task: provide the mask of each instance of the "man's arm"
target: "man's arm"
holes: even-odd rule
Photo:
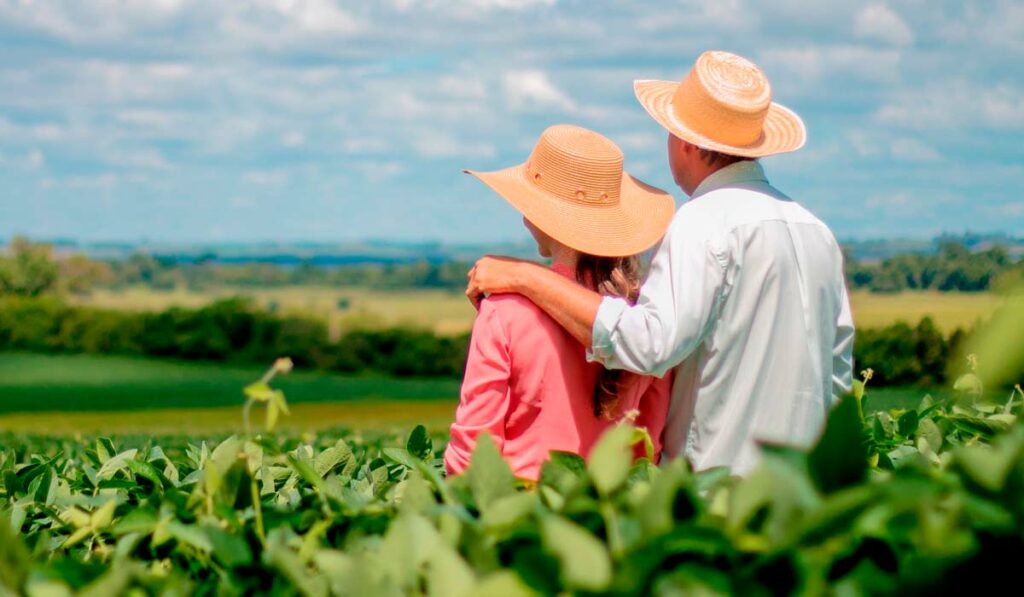
[[[608,367],[661,376],[695,350],[708,334],[727,294],[727,271],[732,263],[723,239],[710,240],[701,225],[684,221],[678,226],[674,224],[657,250],[635,306],[629,305],[624,299],[601,296],[539,266],[505,258],[485,257],[470,272],[467,293],[471,300],[485,293],[517,292],[532,300],[592,351],[589,356]]]
[[[477,307],[484,294],[518,293],[531,300],[586,347],[591,347],[593,325],[602,296],[537,263],[500,257],[486,256],[479,260],[470,272],[466,294]]]

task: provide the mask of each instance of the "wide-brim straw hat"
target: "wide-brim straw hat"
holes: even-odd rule
[[[600,134],[577,126],[557,125],[543,131],[526,163],[493,172],[464,171],[481,180],[515,208],[534,225],[555,240],[577,251],[598,256],[627,256],[641,253],[656,243],[666,232],[674,213],[674,201],[668,193],[639,181],[623,170],[624,156],[618,146]]]
[[[675,136],[700,147],[727,154],[753,158],[794,151],[803,146],[806,140],[806,129],[800,117],[791,110],[772,101],[772,91],[768,80],[759,67],[743,57],[723,51],[708,51],[699,56],[689,74],[680,82],[652,80],[638,80],[634,82],[634,90],[637,98],[651,116]]]

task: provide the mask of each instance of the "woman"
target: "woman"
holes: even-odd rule
[[[478,434],[489,431],[517,477],[534,480],[551,450],[566,451],[586,456],[601,434],[622,419],[637,416],[636,425],[646,427],[654,440],[656,453],[660,453],[660,438],[668,408],[670,381],[609,370],[586,360],[586,349],[530,301],[517,294],[487,296],[482,302],[474,325],[464,383],[444,462],[451,475],[466,469]],[[544,131],[526,164],[491,173],[467,172],[479,178],[523,214],[525,223],[537,242],[539,255],[550,258],[555,271],[603,293],[614,294],[634,300],[639,286],[637,254],[651,247],[665,233],[675,209],[670,195],[640,182],[623,172],[623,153],[607,138],[583,128],[559,124]]]

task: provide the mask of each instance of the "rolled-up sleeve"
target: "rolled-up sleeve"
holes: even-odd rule
[[[464,379],[455,418],[450,430],[450,439],[444,455],[445,466],[449,474],[462,473],[468,465],[478,436],[485,431],[489,431],[500,450],[504,446],[505,432],[505,420],[509,405],[509,381],[511,373],[511,362],[508,338],[494,304],[485,299],[474,323]]]
[[[708,238],[706,231],[678,219],[671,227],[655,253],[647,279],[643,282],[637,303],[631,307],[624,299],[607,297],[602,300],[592,329],[593,343],[587,357],[609,368],[623,369],[660,377],[692,353],[707,336],[727,294],[727,274],[731,261],[726,239]]]

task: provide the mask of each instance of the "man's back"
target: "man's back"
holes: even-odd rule
[[[852,328],[843,278],[841,251],[828,228],[804,208],[769,186],[758,163],[747,161],[728,166],[710,177],[677,213],[666,238],[656,254],[637,309],[601,308],[595,326],[595,350],[609,365],[654,373],[676,365],[672,404],[663,442],[668,455],[686,455],[698,469],[725,465],[742,474],[757,460],[756,442],[764,441],[807,446],[818,435],[834,396],[850,387]]]

